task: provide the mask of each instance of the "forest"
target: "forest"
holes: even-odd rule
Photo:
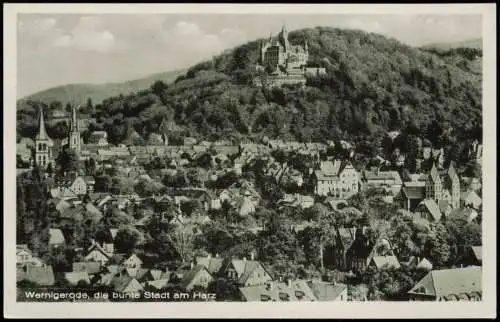
[[[318,27],[290,32],[290,43],[309,41],[309,66],[324,66],[328,74],[322,78],[309,79],[306,88],[255,88],[249,84],[255,75],[254,68],[257,62],[259,41],[251,42],[192,67],[171,85],[158,81],[147,90],[132,94],[111,97],[94,106],[91,99],[80,110],[80,117],[90,117],[92,121],[84,138],[93,130],[107,130],[110,143],[145,144],[151,133],[165,133],[173,137],[183,135],[206,139],[231,138],[235,140],[244,138],[257,139],[264,137],[316,141],[335,139],[370,142],[384,132],[403,129],[410,126],[423,132],[432,121],[437,121],[444,131],[451,130],[454,138],[468,137],[464,131],[481,128],[481,76],[470,70],[483,53],[477,49],[452,49],[447,52],[411,47],[380,35],[353,30]],[[48,105],[34,101],[21,101],[18,107],[18,137],[33,137],[37,129],[38,107],[45,105],[45,111],[63,110],[67,102],[55,101]],[[61,122],[49,124],[48,131],[53,138],[63,138],[67,132],[66,124]],[[45,116],[51,122],[51,115]]]

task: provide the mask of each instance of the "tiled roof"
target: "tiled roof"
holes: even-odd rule
[[[425,185],[421,185],[417,186],[404,186],[402,189],[403,194],[409,199],[424,199],[425,197]]]
[[[18,268],[16,272],[17,280],[18,281],[26,280],[37,284],[41,286],[50,286],[54,285],[55,280],[53,271],[52,266],[35,266],[28,264],[21,268]]]
[[[440,220],[442,215],[439,207],[437,203],[432,199],[425,199],[418,205],[420,206],[424,206],[429,212],[435,221],[439,221]]]
[[[101,264],[98,262],[92,262],[88,261],[86,262],[74,262],[72,266],[73,268],[73,272],[85,272],[90,275],[96,274],[100,272],[101,270]]]
[[[377,268],[377,269],[388,268],[399,268],[400,266],[398,259],[393,255],[389,255],[387,256],[374,256],[372,259],[373,262]]]
[[[409,292],[411,294],[423,294],[440,298],[454,295],[457,296],[463,293],[468,294],[473,292],[482,293],[482,272],[481,267],[473,266],[468,267],[438,270],[434,270],[430,272],[415,285]]]
[[[197,257],[196,260],[196,264],[204,266],[208,270],[210,274],[215,274],[219,272],[223,264],[223,260],[222,258],[204,257]]]
[[[290,284],[279,282],[271,281],[264,284],[239,288],[239,289],[245,300],[249,302],[262,301],[300,301],[298,300],[307,301],[312,301],[316,300],[315,295],[305,281],[296,280],[298,281],[290,281]]]
[[[59,229],[49,229],[49,234],[50,236],[49,241],[49,245],[65,244],[65,238],[61,230]]]
[[[314,294],[318,301],[332,301],[336,300],[343,291],[347,288],[347,284],[338,283],[334,284],[326,282],[318,281],[308,281],[308,285]]]
[[[180,283],[181,287],[186,288],[196,277],[201,271],[206,270],[208,270],[202,265],[195,265],[192,269],[184,274]]]

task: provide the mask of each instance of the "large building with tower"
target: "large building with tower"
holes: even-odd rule
[[[271,34],[268,39],[261,42],[260,47],[260,56],[258,70],[265,73],[254,79],[254,84],[258,86],[281,86],[286,84],[293,85],[306,85],[306,76],[311,76],[315,77],[326,73],[325,68],[307,68],[307,64],[309,59],[309,50],[307,41],[305,38],[302,44],[291,44],[288,38],[288,31],[284,25],[281,31],[275,38]]]

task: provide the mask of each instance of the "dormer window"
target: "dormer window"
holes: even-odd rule
[[[279,295],[280,300],[283,301],[289,301],[289,295],[288,293],[280,292]]]
[[[266,301],[270,301],[271,299],[268,295],[262,294],[261,295],[261,301],[266,302]]]

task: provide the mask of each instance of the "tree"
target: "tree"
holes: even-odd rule
[[[176,250],[179,255],[180,255],[182,262],[186,262],[192,254],[194,244],[195,236],[194,230],[195,228],[191,225],[179,226],[174,228],[169,231],[169,237],[173,246]]]
[[[158,96],[161,96],[164,91],[168,88],[168,85],[163,82],[164,81],[158,80],[151,86],[152,91]]]
[[[217,278],[208,285],[207,291],[210,293],[216,294],[216,301],[239,301],[239,287],[234,281],[223,278]]]
[[[85,160],[85,170],[86,174],[90,176],[94,176],[95,175],[96,167],[96,162],[94,158],[91,157],[87,160]]]
[[[70,172],[78,173],[78,172],[80,168],[80,164],[78,155],[76,151],[67,147],[59,154],[57,161],[59,165],[62,172],[65,173],[72,173]]]
[[[128,254],[132,252],[141,238],[141,233],[135,228],[131,226],[126,226],[119,229],[117,233],[114,241],[115,249],[117,253],[123,253]]]
[[[446,266],[450,258],[450,247],[448,243],[449,238],[450,238],[446,229],[442,223],[438,222],[439,223],[431,223],[431,229],[432,233],[427,246],[427,255],[433,266],[436,269]]]

